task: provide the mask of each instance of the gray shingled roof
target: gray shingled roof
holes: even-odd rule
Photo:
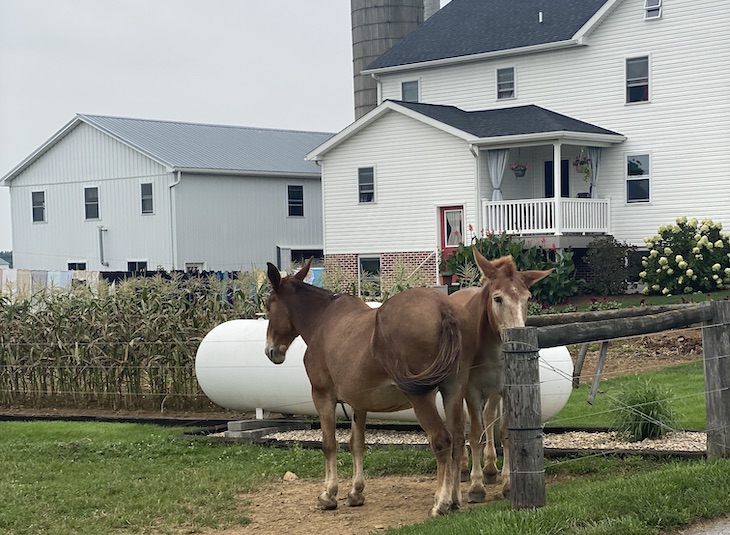
[[[313,162],[303,160],[307,153],[331,137],[333,133],[268,129],[234,126],[203,124],[78,114],[79,119],[94,126],[111,135],[158,161],[176,169],[217,170],[289,174],[306,173],[320,174],[320,168]]]
[[[480,138],[567,131],[580,133],[622,135],[612,131],[535,105],[529,105],[489,110],[465,111],[453,106],[394,101],[398,104],[445,124]]]
[[[369,65],[366,70],[370,70],[499,51],[568,40],[609,0],[453,0],[402,40]],[[538,12],[543,12],[543,23],[538,22]]]

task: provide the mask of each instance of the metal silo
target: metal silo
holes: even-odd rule
[[[417,27],[424,19],[424,5],[432,12],[434,0],[351,0],[351,15],[353,52],[354,92],[355,117],[357,120],[377,105],[377,93],[375,80],[369,75],[361,75],[360,72],[369,64]]]

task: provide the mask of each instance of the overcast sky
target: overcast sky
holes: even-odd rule
[[[5,175],[79,113],[329,132],[338,132],[354,120],[350,20],[350,1],[344,0],[0,0],[0,177]],[[12,249],[8,189],[0,186],[0,250]]]

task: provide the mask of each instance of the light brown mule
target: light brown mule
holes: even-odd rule
[[[465,441],[464,433],[465,421],[463,406],[471,359],[475,353],[476,332],[465,308],[451,302],[444,294],[432,289],[418,288],[405,291],[390,298],[379,309],[372,309],[361,300],[352,296],[336,294],[303,282],[311,264],[311,260],[295,276],[282,277],[275,265],[268,263],[268,275],[273,290],[267,302],[269,320],[265,352],[274,364],[283,363],[288,346],[300,334],[308,346],[304,358],[304,365],[312,386],[312,397],[321,422],[323,451],[325,458],[325,488],[316,501],[319,509],[333,509],[337,507],[338,484],[335,431],[335,411],[337,403],[344,402],[353,408],[350,448],[353,461],[353,486],[347,496],[347,505],[356,506],[364,504],[363,464],[365,423],[367,411],[388,412],[413,407],[420,424],[427,434],[437,461],[437,489],[431,516],[458,509],[461,502],[459,476]],[[446,418],[445,424],[437,411],[434,395],[441,391]]]
[[[534,270],[518,271],[511,255],[489,261],[473,246],[473,254],[482,275],[479,287],[466,288],[450,294],[450,300],[463,306],[475,323],[478,334],[477,352],[470,373],[466,398],[470,421],[469,442],[471,452],[472,466],[470,475],[471,483],[468,495],[468,502],[482,502],[487,498],[483,480],[495,482],[497,473],[494,428],[504,386],[505,369],[502,348],[502,331],[507,328],[524,327],[527,316],[527,303],[531,295],[528,288],[552,273],[553,269],[542,271]],[[500,423],[500,437],[503,449],[502,486],[504,496],[508,494],[510,489],[510,472],[507,421],[503,416]],[[484,470],[481,464],[482,453],[484,457]],[[486,445],[482,441],[485,437]]]

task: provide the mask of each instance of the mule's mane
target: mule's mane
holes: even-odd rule
[[[505,255],[490,262],[495,267],[498,272],[502,274],[506,277],[510,279],[514,277],[518,271],[512,255]],[[480,279],[480,285],[483,285],[487,279],[483,273]]]
[[[340,298],[344,294],[335,293],[330,290],[309,284],[292,277],[288,277],[289,281],[294,285],[295,291],[304,291],[316,294],[323,297],[333,300]]]

